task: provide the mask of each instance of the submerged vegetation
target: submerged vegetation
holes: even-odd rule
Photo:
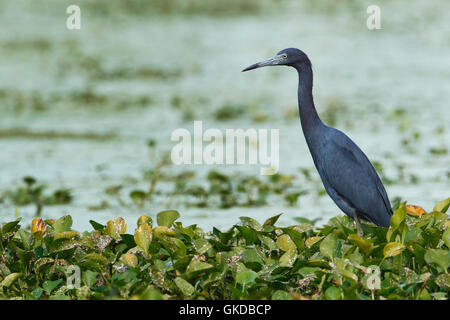
[[[114,218],[105,225],[90,220],[93,230],[80,233],[72,230],[72,217],[64,216],[57,220],[34,219],[29,231],[20,227],[20,219],[2,225],[0,235],[1,254],[0,267],[0,297],[20,299],[297,299],[301,300],[318,299],[448,299],[450,280],[448,269],[450,265],[450,220],[446,212],[450,204],[450,197],[436,204],[432,212],[427,213],[420,207],[401,203],[395,210],[389,229],[364,224],[365,237],[357,236],[353,221],[345,216],[334,217],[322,228],[315,228],[312,221],[305,219],[299,224],[287,227],[276,226],[279,215],[268,219],[262,224],[249,217],[241,217],[239,223],[224,232],[216,229],[206,232],[195,225],[185,226],[178,221],[180,214],[172,209],[156,214],[156,224],[151,217],[143,215],[137,220],[137,226],[131,233],[127,233],[127,224],[123,218]]]

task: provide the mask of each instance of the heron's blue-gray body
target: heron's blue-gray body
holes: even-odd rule
[[[289,48],[281,51],[274,57],[259,63],[250,66],[242,71],[246,71],[265,66],[276,65],[285,65],[293,67],[297,70],[299,76],[298,99],[301,124],[305,138],[315,165],[319,173],[326,191],[339,208],[346,214],[356,220],[358,230],[360,229],[357,217],[369,221],[379,226],[389,227],[392,211],[388,197],[384,187],[374,168],[366,156],[352,140],[342,132],[326,125],[320,120],[314,105],[312,92],[313,82],[313,74],[310,60],[303,51],[293,48]]]

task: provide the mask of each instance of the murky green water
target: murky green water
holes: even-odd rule
[[[17,187],[24,175],[30,175],[45,183],[49,190],[65,187],[72,189],[74,200],[70,205],[44,207],[43,216],[47,218],[69,213],[74,216],[75,229],[87,228],[90,218],[101,222],[118,215],[133,221],[143,212],[154,214],[168,206],[181,211],[183,222],[209,226],[225,227],[235,222],[239,216],[249,216],[260,220],[284,211],[281,223],[292,223],[292,218],[300,216],[328,218],[340,213],[330,198],[316,195],[321,187],[299,125],[296,98],[297,77],[293,69],[270,68],[242,74],[243,67],[267,57],[286,47],[296,46],[309,54],[315,74],[314,92],[317,109],[324,120],[347,133],[373,161],[379,162],[384,168],[383,174],[394,181],[386,187],[391,200],[398,197],[429,210],[434,203],[450,195],[450,132],[449,91],[450,61],[450,9],[447,1],[397,1],[382,5],[382,30],[369,31],[366,27],[366,6],[351,4],[332,10],[326,6],[297,5],[271,12],[231,16],[200,15],[95,15],[81,4],[82,30],[70,31],[65,28],[65,2],[44,5],[45,1],[1,1],[0,6],[0,43],[0,102],[1,116],[0,192]],[[135,206],[126,194],[134,188],[147,188],[148,183],[142,179],[142,172],[154,166],[162,154],[172,148],[171,133],[178,128],[193,129],[193,120],[203,120],[204,127],[225,128],[263,128],[280,130],[280,173],[298,175],[297,187],[308,191],[293,208],[277,198],[264,207],[221,209],[184,207],[183,201],[157,196],[142,209]],[[258,174],[259,166],[192,166],[165,167],[167,173],[194,170],[200,178],[211,169],[230,173]],[[228,104],[240,106],[244,113],[228,121],[218,121],[214,113]],[[123,198],[128,207],[119,206],[103,192],[111,185],[124,185]],[[0,221],[13,218],[15,206],[6,199],[0,205]],[[29,220],[34,214],[34,206],[19,207],[19,214]],[[112,206],[104,210],[88,210],[106,198]],[[54,136],[34,137],[21,133],[25,129],[31,132],[52,132]],[[82,133],[111,135],[106,140],[75,136]],[[302,179],[299,168],[311,169],[313,182]],[[157,141],[154,151],[146,146],[149,138]],[[58,138],[58,133],[73,133],[72,137]],[[160,190],[172,187],[164,183],[156,187]]]

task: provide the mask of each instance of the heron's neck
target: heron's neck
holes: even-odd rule
[[[306,64],[301,64],[303,65],[293,66],[297,69],[299,77],[298,96],[298,101],[300,117],[302,128],[305,134],[311,133],[313,129],[322,124],[320,119],[315,108],[313,98],[312,92],[313,84],[313,74],[311,66]]]

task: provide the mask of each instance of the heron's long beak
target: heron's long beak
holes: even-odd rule
[[[269,66],[277,65],[284,60],[284,57],[281,55],[277,55],[268,59],[249,66],[243,70],[241,71],[243,72],[251,70],[262,67]]]

